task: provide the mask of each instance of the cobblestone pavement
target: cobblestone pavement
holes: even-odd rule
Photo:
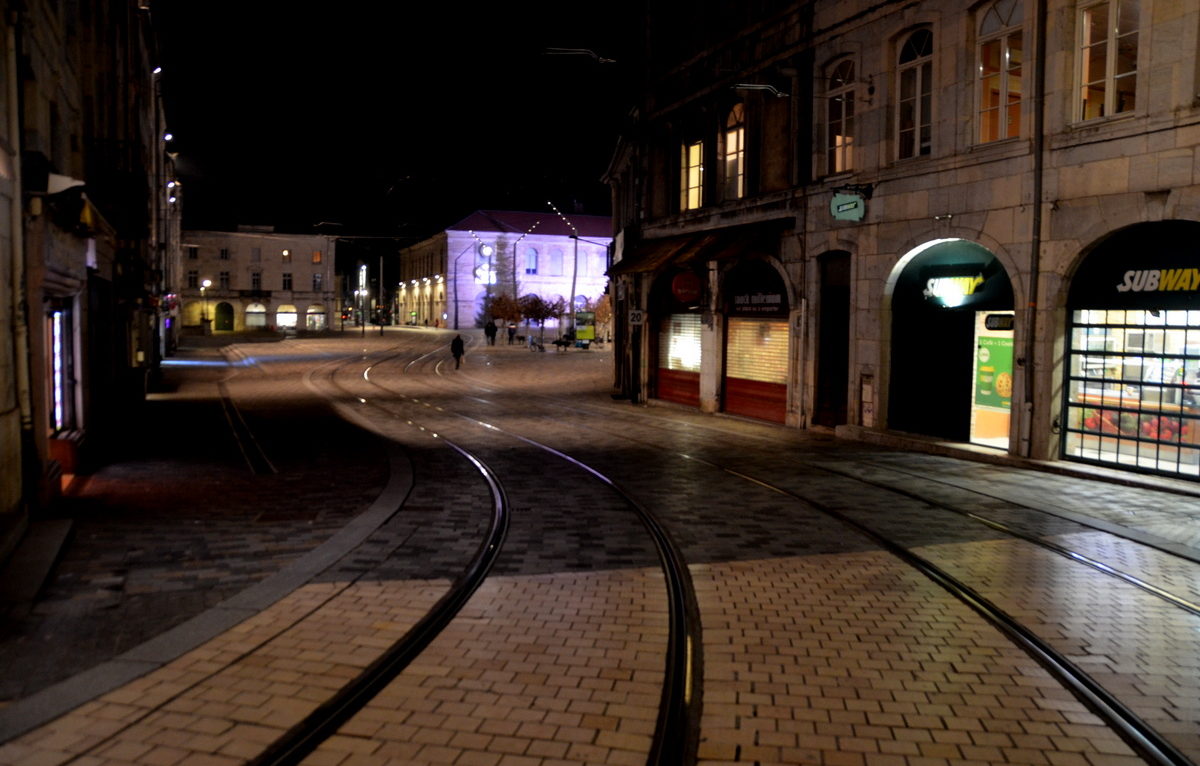
[[[656,712],[666,626],[662,580],[649,545],[613,495],[576,469],[508,435],[513,432],[549,445],[612,477],[657,515],[683,550],[699,592],[703,630],[701,762],[871,764],[1025,763],[1099,766],[1141,762],[1120,739],[1043,668],[970,608],[824,511],[832,510],[878,529],[980,591],[1093,676],[1194,760],[1200,757],[1200,617],[963,514],[992,517],[1196,600],[1200,494],[1141,487],[895,450],[667,406],[634,407],[610,398],[610,356],[603,350],[533,353],[522,347],[486,346],[472,333],[463,369],[446,364],[446,332],[414,330],[229,349],[235,367],[172,368],[174,391],[153,401],[143,435],[165,423],[188,436],[156,450],[132,448],[73,492],[77,531],[48,590],[29,612],[5,620],[15,628],[3,647],[12,706],[0,711],[0,763],[233,764],[251,758],[368,664],[443,594],[480,538],[489,497],[470,466],[440,442],[455,441],[499,469],[514,506],[514,525],[493,574],[422,656],[308,759],[317,764],[452,763],[472,764],[644,763]],[[250,473],[222,415],[222,393],[237,409],[276,473]],[[96,672],[48,684],[122,654],[137,669],[108,684]],[[141,641],[180,624],[192,639],[149,649]],[[238,618],[206,632],[199,629],[218,602]],[[289,580],[285,576],[327,548],[327,559]],[[70,713],[51,704],[57,695],[81,701]],[[270,597],[246,597],[279,580]],[[37,635],[44,656],[24,647]]]

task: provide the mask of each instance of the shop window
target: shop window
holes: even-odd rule
[[[681,162],[681,194],[680,209],[684,211],[698,209],[702,206],[703,178],[703,154],[704,146],[703,141],[686,142],[682,147]]]
[[[835,66],[828,82],[826,120],[826,172],[832,174],[850,171],[853,167],[853,149],[855,129],[855,64],[849,60],[843,60]]]
[[[1064,437],[1065,456],[1165,473],[1200,475],[1200,354],[1200,310],[1116,310],[1082,309],[1071,312],[1068,383]]]
[[[252,303],[246,308],[245,315],[245,327],[248,329],[265,329],[267,326],[267,310],[266,306],[260,303]]]
[[[1023,11],[1021,0],[999,0],[987,8],[980,18],[977,73],[978,93],[978,141],[982,143],[1019,136],[1022,110],[1023,36],[1020,26]]]
[[[744,106],[739,103],[734,106],[727,117],[724,135],[723,167],[724,189],[724,200],[741,199],[745,193],[745,117]]]
[[[930,155],[932,146],[932,96],[933,36],[929,29],[919,29],[908,36],[902,45],[898,59],[898,91],[896,132],[897,146],[897,155],[900,159]]]
[[[1090,3],[1080,8],[1078,24],[1079,32],[1079,102],[1077,120],[1097,119],[1132,111],[1136,104],[1139,10],[1139,0],[1113,0],[1108,2]]]

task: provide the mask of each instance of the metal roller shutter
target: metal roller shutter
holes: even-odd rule
[[[737,318],[729,318],[726,351],[725,410],[731,413],[784,423],[786,412],[788,361],[789,354],[788,327],[787,321]]]

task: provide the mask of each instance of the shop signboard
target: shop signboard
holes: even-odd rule
[[[1113,235],[1088,256],[1072,280],[1069,308],[1126,309],[1200,309],[1200,248],[1196,247],[1200,231],[1200,224],[1187,221],[1165,221],[1131,227]]]
[[[732,312],[741,316],[778,316],[786,312],[783,295],[777,292],[752,292],[733,295]]]
[[[830,205],[830,212],[835,220],[843,220],[860,221],[865,217],[866,203],[864,196],[857,193],[834,193]]]

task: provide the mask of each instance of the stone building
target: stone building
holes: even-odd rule
[[[564,216],[549,210],[545,213],[502,211],[477,211],[432,237],[399,251],[400,277],[396,300],[400,323],[434,327],[476,327],[483,321],[482,313],[487,296],[503,293],[516,297],[533,293],[548,301],[561,299],[570,307],[570,296],[574,296],[577,310],[594,303],[605,293],[607,283],[608,251],[611,240],[611,218],[585,215]]]
[[[8,4],[0,21],[0,311],[0,551],[1,560],[39,514],[51,505],[71,476],[101,462],[122,432],[123,418],[140,406],[161,356],[171,347],[173,266],[178,252],[179,195],[166,189],[174,178],[156,69],[158,57],[154,19],[143,3],[81,0],[69,4],[32,0]]]
[[[1196,0],[1000,0],[969,5],[922,0],[903,3],[708,2],[688,12],[705,23],[679,26],[682,3],[656,2],[645,47],[647,86],[609,171],[619,234],[613,271],[619,343],[618,381],[635,400],[655,399],[810,428],[835,428],[865,439],[968,445],[1039,459],[1064,459],[1193,478],[1200,475],[1200,413],[1192,388],[1200,373],[1200,190],[1196,155],[1200,136],[1200,3]]]
[[[337,303],[334,270],[336,239],[325,236],[275,233],[268,227],[241,227],[235,232],[188,230],[182,233],[182,285],[180,289],[182,322],[190,332],[217,333],[265,331],[321,331],[331,328]]]

